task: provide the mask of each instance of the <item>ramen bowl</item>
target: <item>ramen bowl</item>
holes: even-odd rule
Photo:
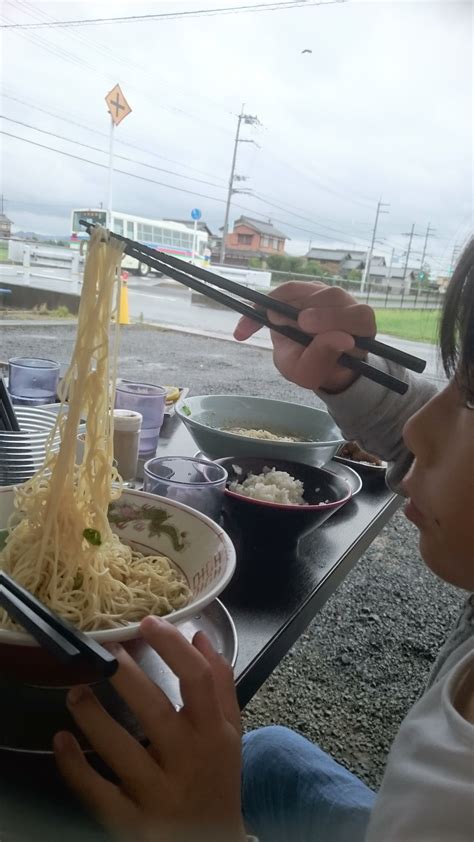
[[[151,494],[127,489],[109,508],[109,521],[113,530],[124,543],[147,555],[166,555],[177,569],[182,572],[191,590],[190,600],[185,606],[166,616],[167,621],[179,623],[198,614],[220,594],[232,577],[235,566],[235,552],[232,542],[224,530],[206,516],[181,503]],[[46,686],[90,681],[95,678],[87,665],[72,668],[61,664],[30,636],[21,630],[15,631],[0,628],[0,676]],[[117,628],[88,632],[100,644],[120,642],[135,649],[139,634],[139,622],[132,622]],[[0,491],[0,550],[4,543],[7,535],[6,527],[13,508],[14,491],[12,487],[2,487]]]
[[[241,548],[245,546],[246,550],[276,549],[276,556],[294,551],[302,537],[324,523],[328,518],[350,500],[352,491],[348,481],[335,473],[318,467],[277,459],[257,457],[229,457],[215,461],[226,469],[229,478],[225,494],[224,511],[226,528],[234,535]],[[260,475],[268,469],[284,472],[302,483],[304,504],[291,504],[258,499],[231,489],[235,482],[242,484],[249,474]]]
[[[234,395],[189,396],[178,403],[175,411],[189,430],[200,450],[212,459],[234,456],[272,457],[321,467],[330,461],[344,439],[341,432],[327,411],[304,405],[258,397]],[[270,440],[233,433],[231,429],[262,430],[291,440]]]

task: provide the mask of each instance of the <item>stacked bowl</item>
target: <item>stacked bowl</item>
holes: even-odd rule
[[[0,431],[0,486],[16,485],[24,482],[28,479],[40,468],[44,461],[47,441],[57,420],[57,414],[42,408],[36,407],[16,406],[15,412],[20,428],[20,432]],[[59,430],[54,437],[53,449],[58,450],[60,442]]]

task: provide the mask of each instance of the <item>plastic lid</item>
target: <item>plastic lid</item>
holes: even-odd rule
[[[124,409],[114,409],[113,413],[114,425],[115,431],[128,432],[140,432],[143,418],[142,414],[135,411]]]

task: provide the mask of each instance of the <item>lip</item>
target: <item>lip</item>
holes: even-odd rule
[[[404,512],[406,517],[417,526],[420,528],[422,528],[425,522],[425,518],[422,512],[416,506],[412,499],[409,499],[407,503],[404,508]]]

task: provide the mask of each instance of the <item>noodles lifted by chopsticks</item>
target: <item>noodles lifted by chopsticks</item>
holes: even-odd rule
[[[109,502],[121,495],[121,481],[113,465],[113,394],[109,394],[110,382],[115,384],[118,349],[118,318],[111,366],[109,352],[109,331],[123,246],[98,227],[91,235],[79,311],[76,341],[70,365],[61,385],[62,406],[47,446],[45,464],[32,478],[15,492],[15,512],[5,547],[0,557],[0,566],[19,583],[60,615],[83,630],[105,629],[139,620],[148,614],[167,614],[187,603],[191,592],[182,577],[165,556],[144,556],[131,550],[112,532],[107,516]],[[86,439],[82,464],[76,464],[77,432],[81,417],[86,417]],[[9,628],[14,625],[5,611],[0,609],[0,626]],[[59,453],[53,453],[52,446],[58,428],[62,434]]]

